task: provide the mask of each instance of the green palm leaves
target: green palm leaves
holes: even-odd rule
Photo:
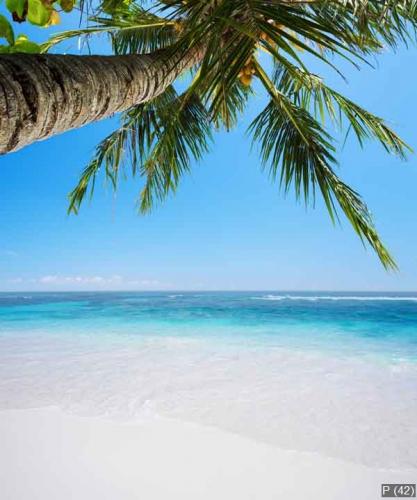
[[[106,176],[116,189],[120,173],[123,173],[127,162],[130,166],[132,175],[139,173],[146,180],[140,196],[140,209],[143,213],[152,209],[155,199],[162,200],[171,192],[175,191],[182,175],[190,170],[192,159],[199,160],[208,149],[208,143],[211,138],[209,118],[206,110],[197,96],[189,93],[179,95],[171,86],[162,95],[148,103],[139,105],[121,116],[122,126],[98,145],[95,157],[85,169],[77,186],[70,195],[69,211],[77,212],[88,189],[93,193],[97,174],[103,168]]]
[[[102,142],[70,197],[70,211],[76,211],[101,170],[116,188],[122,164],[129,163],[132,175],[138,174],[145,180],[140,197],[140,209],[145,212],[176,189],[183,174],[189,171],[193,160],[199,160],[208,149],[214,130],[223,127],[229,130],[237,123],[253,93],[251,85],[255,78],[269,97],[269,103],[249,127],[254,143],[259,144],[262,163],[286,191],[293,187],[298,198],[311,202],[320,193],[333,221],[338,220],[338,212],[342,211],[358,235],[373,248],[386,268],[395,268],[395,263],[379,239],[366,206],[358,194],[343,182],[336,173],[336,144],[329,132],[331,123],[352,131],[361,145],[368,139],[377,139],[388,152],[403,158],[409,148],[383,121],[325,84],[321,78],[309,71],[306,61],[314,57],[338,71],[337,62],[341,57],[355,65],[367,64],[367,57],[387,46],[394,47],[411,39],[417,26],[417,1],[373,0],[182,0],[151,2],[151,7],[116,1],[106,15],[94,18],[95,26],[57,36],[48,46],[72,36],[86,35],[104,31],[110,34],[113,49],[116,54],[144,53],[161,49],[176,54],[200,47],[202,55],[180,96],[172,87],[152,102],[137,106],[122,116],[121,127]],[[269,63],[258,56],[261,48],[269,57]]]

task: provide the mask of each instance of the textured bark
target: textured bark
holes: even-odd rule
[[[202,55],[200,50],[194,50],[185,55],[179,54],[172,56],[161,50],[148,55],[106,56],[87,56],[40,54],[24,54],[0,55],[0,154],[15,151],[35,141],[45,139],[62,132],[102,119],[140,103],[145,102],[160,94],[186,69],[198,62]]]

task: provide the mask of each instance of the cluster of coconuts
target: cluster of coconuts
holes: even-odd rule
[[[255,73],[255,66],[253,57],[251,57],[245,64],[240,72],[239,71],[238,77],[241,83],[246,86],[250,86],[252,82],[253,76]],[[260,40],[264,40],[269,44],[273,46],[275,43],[273,39],[269,35],[265,33],[261,33]],[[269,21],[269,23],[278,28],[283,28],[283,25]]]
[[[238,77],[241,83],[246,86],[250,86],[251,82],[252,82],[253,76],[255,73],[255,66],[253,58],[250,58],[245,64],[241,70],[238,75]]]

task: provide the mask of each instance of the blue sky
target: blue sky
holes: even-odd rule
[[[417,183],[416,155],[412,155],[406,163],[389,156],[376,144],[368,143],[363,151],[350,139],[339,155],[341,176],[364,196],[373,214],[381,236],[394,255],[400,268],[400,273],[386,273],[372,251],[364,248],[345,220],[341,227],[333,227],[320,201],[314,210],[297,204],[291,194],[285,198],[262,171],[256,152],[250,152],[250,140],[244,135],[248,123],[265,102],[261,94],[254,98],[243,123],[230,133],[218,133],[210,155],[193,168],[192,174],[184,179],[177,194],[147,216],[137,216],[135,202],[142,183],[138,179],[123,181],[116,196],[99,181],[92,204],[86,203],[78,216],[66,216],[67,196],[93,151],[95,144],[116,126],[118,120],[110,119],[39,143],[0,159],[0,290],[95,290],[118,289],[153,290],[159,289],[228,290],[262,289],[295,290],[417,290],[417,198],[415,194]],[[327,71],[330,83],[373,112],[380,115],[416,149],[417,143],[415,127],[416,103],[416,48],[380,55],[377,68],[345,69],[348,85]]]

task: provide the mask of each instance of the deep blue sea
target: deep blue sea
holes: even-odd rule
[[[417,465],[417,450],[409,444],[417,441],[417,293],[388,293],[256,292],[61,293],[0,293],[0,409],[54,406],[82,415],[100,415],[108,418],[127,419],[169,417],[215,426],[286,448],[312,451],[374,466],[406,468]]]

